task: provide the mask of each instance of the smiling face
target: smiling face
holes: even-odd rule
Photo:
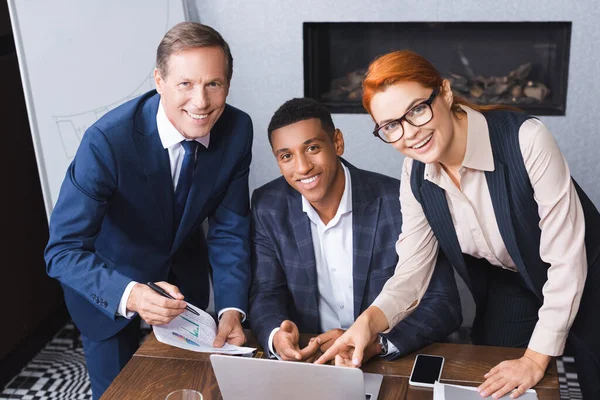
[[[419,127],[414,126],[402,120],[402,126],[404,130],[404,137],[392,144],[395,148],[406,156],[424,163],[442,162],[449,157],[454,141],[454,118],[451,110],[451,106],[453,97],[448,82],[444,81],[441,92],[436,97],[431,105],[434,117],[429,122]],[[383,91],[375,94],[370,102],[372,117],[380,127],[390,121],[398,118],[429,98],[433,90],[415,82],[403,82],[390,86]]]
[[[280,128],[273,131],[271,136],[273,152],[277,160],[281,172],[288,183],[305,197],[317,211],[326,207],[335,206],[336,211],[344,190],[344,173],[338,157],[342,155],[344,150],[343,134],[337,128],[331,138],[323,128],[319,119],[313,118],[294,123]]]
[[[206,136],[211,130],[223,112],[228,91],[228,84],[226,76],[227,64],[223,50],[217,47],[201,47],[189,49],[170,55],[168,62],[168,75],[164,77],[160,76],[159,70],[155,70],[155,83],[168,119],[183,136],[189,139],[194,139]]]

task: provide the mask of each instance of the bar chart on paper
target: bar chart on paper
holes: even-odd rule
[[[227,354],[246,354],[254,352],[255,348],[241,347],[226,343],[221,348],[214,348],[213,343],[216,337],[217,327],[215,320],[206,312],[190,304],[189,305],[192,309],[197,312],[197,316],[187,310],[175,318],[169,323],[165,325],[153,326],[153,330],[157,340],[163,343],[177,347],[197,352],[215,352]]]
[[[182,329],[184,330],[193,336],[197,338],[199,333],[199,325],[191,320],[182,316],[181,318],[189,323],[189,325],[182,325]]]

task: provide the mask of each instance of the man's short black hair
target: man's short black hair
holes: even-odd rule
[[[301,121],[315,118],[320,120],[322,127],[331,139],[335,131],[335,127],[332,120],[331,115],[327,108],[317,101],[309,98],[294,98],[282,104],[272,117],[268,127],[268,136],[269,142],[272,147],[272,132],[278,129],[295,123]]]

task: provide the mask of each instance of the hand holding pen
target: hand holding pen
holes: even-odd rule
[[[163,296],[173,300],[175,300],[175,298],[173,297],[167,292],[159,286],[156,284],[152,282],[148,282],[146,285],[155,291]],[[198,316],[200,314],[188,305],[186,305],[185,309],[190,312]]]
[[[152,284],[162,289],[169,297],[165,296],[146,284],[135,283],[128,298],[126,307],[128,311],[137,312],[141,318],[151,325],[161,325],[169,323],[172,319],[184,312],[188,306],[184,300],[183,302],[184,297],[177,287],[166,282],[157,282]]]

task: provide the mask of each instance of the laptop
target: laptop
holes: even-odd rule
[[[339,400],[377,400],[383,377],[382,375],[364,373],[358,368],[338,367],[308,363],[290,362],[212,354],[210,359],[223,400]]]

